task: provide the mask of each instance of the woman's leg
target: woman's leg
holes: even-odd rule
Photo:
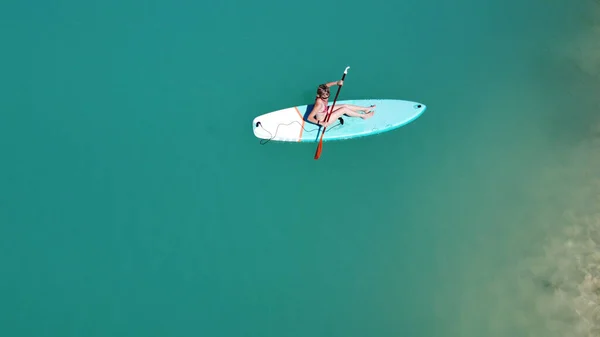
[[[351,117],[359,117],[365,119],[370,118],[373,114],[373,112],[371,112],[363,114],[356,112],[351,109],[344,106],[337,108],[332,112],[329,120],[331,121],[335,121],[336,120],[344,114]]]
[[[355,112],[362,111],[363,111],[366,113],[375,109],[377,105],[373,105],[368,107],[353,105],[345,104],[341,104],[343,105],[339,105],[339,107],[344,107],[349,109]]]

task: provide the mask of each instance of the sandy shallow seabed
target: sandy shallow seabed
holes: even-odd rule
[[[536,217],[532,226],[537,237],[514,268],[502,272],[500,277],[486,290],[498,295],[492,311],[505,318],[509,315],[511,323],[521,331],[526,331],[531,336],[572,336],[600,336],[600,0],[588,0],[590,10],[583,19],[588,27],[569,44],[560,48],[556,59],[563,72],[570,74],[563,85],[573,89],[572,97],[581,98],[586,111],[578,116],[582,121],[578,130],[571,131],[573,141],[556,141],[556,146],[550,156],[549,163],[532,182],[530,192],[537,204]]]

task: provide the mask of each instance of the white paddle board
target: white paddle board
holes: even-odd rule
[[[425,105],[417,102],[391,99],[364,99],[360,100],[352,100],[336,101],[334,109],[343,104],[366,106],[376,105],[374,115],[367,119],[342,115],[343,124],[338,120],[328,126],[323,137],[323,141],[343,140],[379,134],[399,128],[417,119],[426,109]],[[256,138],[284,142],[318,142],[323,131],[322,127],[306,120],[313,107],[313,103],[309,105],[295,106],[263,114],[253,118],[253,131]],[[333,102],[329,106],[330,109]]]

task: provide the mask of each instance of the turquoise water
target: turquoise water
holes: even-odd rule
[[[571,43],[589,28],[592,2],[544,1],[370,2],[165,2],[65,2],[5,2],[0,8],[2,52],[0,110],[0,267],[0,334],[10,336],[516,336],[551,336],[552,330],[514,288],[513,268],[540,246],[548,226],[539,224],[540,208],[555,207],[557,200],[539,198],[540,172],[558,160],[554,151],[576,146],[597,110],[597,81],[563,51],[582,47]],[[339,99],[389,98],[421,101],[429,107],[417,121],[393,132],[354,141],[327,143],[318,162],[313,159],[315,144],[261,144],[251,133],[254,116],[285,107],[311,103],[318,84],[339,79],[346,66],[351,66]]]

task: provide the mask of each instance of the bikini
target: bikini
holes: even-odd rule
[[[323,111],[319,112],[316,113],[317,116],[326,116],[328,112],[328,108],[329,108],[327,104],[328,101],[325,99],[318,97],[316,98],[324,101],[324,106]],[[323,119],[320,118],[316,118],[322,121],[324,121],[324,117]]]

